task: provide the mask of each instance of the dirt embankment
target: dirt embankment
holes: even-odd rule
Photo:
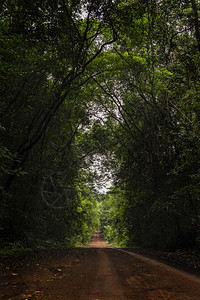
[[[130,299],[134,300],[178,299],[182,300],[187,299],[200,299],[200,279],[191,275],[177,270],[169,266],[134,253],[124,249],[116,249],[108,246],[97,231],[94,235],[90,244],[86,247],[71,249],[47,251],[42,251],[14,257],[6,258],[1,261],[1,288],[0,299],[30,299],[93,300],[110,300],[114,299],[119,300]]]

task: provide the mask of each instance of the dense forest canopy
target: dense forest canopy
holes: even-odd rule
[[[1,142],[0,147],[1,174],[0,179],[0,223],[1,243],[3,247],[13,247],[17,245],[28,247],[43,247],[61,245],[71,246],[88,241],[94,229],[100,228],[109,241],[122,246],[130,246],[174,248],[192,246],[200,241],[200,123],[200,3],[196,0],[129,0],[125,1],[115,0],[78,0],[38,1],[6,0],[0,9],[1,70],[0,77],[1,94],[0,115]],[[108,194],[100,194],[106,182],[113,182]]]

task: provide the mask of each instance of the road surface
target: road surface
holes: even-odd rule
[[[43,256],[38,258],[37,262],[33,259],[25,260],[17,265],[4,266],[1,283],[2,289],[0,299],[35,299],[88,300],[122,300],[126,299],[137,300],[162,300],[178,300],[193,299],[200,300],[200,278],[188,274],[158,262],[139,255],[129,251],[113,248],[108,246],[105,241],[101,239],[100,234],[96,231],[91,242],[88,246],[74,249],[64,250],[58,253]]]

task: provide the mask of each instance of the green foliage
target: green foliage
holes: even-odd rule
[[[85,112],[87,100],[83,101],[78,95],[92,73],[88,73],[89,66],[114,39],[114,33],[108,20],[103,20],[108,7],[103,7],[97,2],[89,1],[84,9],[87,15],[82,16],[82,12],[84,3],[67,1],[48,1],[24,2],[18,0],[10,2],[6,0],[1,10],[0,34],[1,44],[1,68],[0,83],[2,93],[0,111],[0,123],[3,130],[2,139],[2,145],[0,149],[1,173],[0,183],[1,187],[0,220],[0,229],[2,237],[2,245],[9,245],[17,240],[24,245],[46,247],[64,244],[73,245],[77,242],[82,243],[88,241],[94,227],[97,222],[96,217],[95,202],[89,192],[83,197],[79,195],[78,187],[84,180],[80,175],[83,162],[79,154],[79,148],[76,138],[79,128],[84,127],[87,122],[87,116]],[[84,205],[87,213],[79,212]]]
[[[3,246],[8,247],[42,247],[72,246],[85,243],[89,240],[93,230],[100,228],[110,243],[121,246],[132,246],[172,248],[194,245],[199,238],[200,211],[199,186],[200,172],[199,157],[200,153],[199,126],[200,115],[199,102],[200,86],[199,69],[200,65],[199,6],[195,1],[104,1],[36,1],[5,1],[0,9],[1,19],[0,24],[1,60],[0,87],[1,91],[0,118],[1,143],[0,148],[0,190],[1,194],[0,211],[0,229]],[[112,169],[115,186],[107,195],[99,196],[95,191],[95,181],[101,177],[98,169],[91,171],[94,159],[101,159],[103,170],[108,176]]]
[[[6,247],[0,249],[0,256],[3,256],[12,255],[16,253],[23,252],[31,251],[33,249],[29,248],[25,248],[21,242],[17,241],[16,241],[13,243],[8,244]]]
[[[118,64],[120,71],[110,68],[110,74],[105,78],[98,78],[96,91],[99,95],[99,103],[115,122],[110,123],[115,138],[118,142],[113,151],[116,187],[120,188],[123,193],[122,199],[115,198],[113,202],[108,198],[108,207],[104,206],[105,221],[102,216],[102,224],[107,220],[102,229],[110,241],[114,240],[118,243],[125,241],[126,246],[135,245],[144,247],[167,248],[187,247],[195,244],[199,236],[199,143],[199,112],[198,108],[199,96],[199,63],[197,58],[199,54],[197,44],[198,34],[195,35],[194,25],[189,17],[193,9],[188,2],[180,3],[162,1],[154,4],[147,4],[141,12],[141,22],[136,21],[144,26],[143,43],[134,44],[138,39],[133,36],[134,23],[124,24],[122,31],[126,37],[120,39],[115,48],[118,58]],[[125,238],[121,232],[122,225],[125,229]],[[183,8],[186,14],[181,14]],[[120,207],[123,212],[120,216]]]
[[[122,247],[127,245],[129,239],[128,234],[128,228],[127,228],[125,212],[126,208],[124,194],[119,188],[118,190],[114,189],[114,190],[110,192],[103,196],[99,204],[101,231],[103,235],[108,241],[111,245]]]

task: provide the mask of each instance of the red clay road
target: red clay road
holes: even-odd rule
[[[136,254],[132,252],[109,247],[98,233],[95,233],[91,242],[87,247],[65,250],[53,254],[48,257],[39,257],[36,263],[32,258],[32,262],[28,260],[23,261],[17,265],[4,266],[2,274],[0,299],[50,299],[54,300],[58,299],[65,300],[122,300],[126,299],[139,300],[162,300],[180,300],[193,299],[200,300],[200,278],[190,275],[158,262]]]

